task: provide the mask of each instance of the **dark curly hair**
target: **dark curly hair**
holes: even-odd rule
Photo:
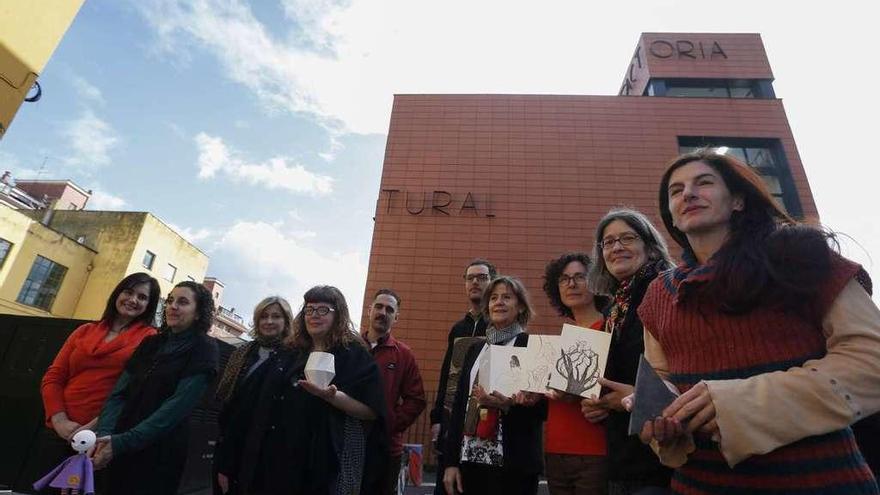
[[[545,268],[543,289],[551,304],[560,316],[574,319],[573,311],[562,303],[558,281],[565,268],[569,263],[577,261],[584,265],[588,274],[593,262],[586,253],[580,252],[569,252],[562,255],[548,263]],[[594,294],[593,301],[595,308],[600,312],[608,302],[607,298],[603,296]]]
[[[194,298],[196,306],[196,318],[191,326],[197,333],[207,334],[212,325],[215,311],[215,306],[213,297],[210,291],[202,285],[193,281],[186,280],[177,284],[173,288],[189,288],[194,294]],[[170,330],[167,326],[165,320],[165,314],[163,310],[162,327],[163,331]]]
[[[116,307],[116,302],[119,296],[124,290],[131,289],[138,285],[146,283],[149,287],[149,297],[147,305],[143,313],[134,320],[147,325],[152,325],[161,295],[161,290],[158,281],[154,278],[146,273],[142,272],[138,272],[129,275],[122,279],[114,289],[108,298],[105,309],[101,317],[101,321],[111,325],[119,313]]]

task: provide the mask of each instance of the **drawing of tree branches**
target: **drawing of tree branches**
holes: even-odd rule
[[[579,341],[573,346],[559,351],[561,355],[556,364],[556,369],[567,382],[566,387],[566,392],[577,395],[595,386],[599,378],[599,358],[586,341]]]

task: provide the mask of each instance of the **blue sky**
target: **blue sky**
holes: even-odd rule
[[[874,201],[878,171],[863,146],[876,140],[878,96],[871,88],[880,74],[866,54],[872,53],[876,8],[854,0],[812,5],[747,1],[727,5],[665,0],[626,3],[482,1],[356,0],[337,2],[322,0],[87,0],[40,78],[45,93],[40,103],[24,104],[0,145],[0,166],[21,178],[69,178],[94,192],[91,208],[149,211],[176,228],[212,257],[208,273],[226,283],[225,305],[246,316],[259,298],[277,292],[298,304],[303,290],[317,283],[337,284],[347,295],[355,317],[359,318],[389,114],[393,93],[514,93],[615,94],[641,31],[761,32],[774,71],[776,94],[783,99],[824,223],[848,235],[843,250],[880,277],[870,255],[880,252],[880,234]]]

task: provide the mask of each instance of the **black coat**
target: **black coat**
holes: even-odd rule
[[[303,379],[308,352],[296,351],[288,357],[290,361],[282,364],[286,371],[273,390],[266,390],[261,401],[268,411],[254,413],[262,420],[250,436],[257,445],[249,444],[245,455],[255,458],[253,492],[270,494],[327,495],[339,472],[339,459],[342,454],[345,413],[299,387],[296,381]],[[379,371],[370,353],[360,343],[351,343],[347,346],[338,346],[330,351],[335,357],[336,374],[332,382],[338,390],[363,403],[376,413],[377,418],[367,424],[364,470],[361,494],[376,493],[375,485],[386,472],[388,460],[388,440],[385,430],[385,402]]]
[[[218,348],[214,339],[203,334],[193,334],[189,342],[175,351],[167,354],[160,354],[159,350],[171,335],[167,331],[154,336],[147,337],[134,352],[125,369],[130,376],[125,402],[113,432],[124,432],[134,427],[154,413],[175,391],[180,380],[186,377],[202,374],[213,376],[216,372],[218,364]],[[164,495],[176,494],[185,464],[189,437],[187,420],[183,420],[145,449],[124,454],[114,458],[108,469],[108,493]]]
[[[504,470],[511,469],[525,475],[540,474],[543,470],[543,423],[547,417],[547,401],[542,399],[538,404],[528,407],[513,405],[502,419],[504,428],[502,439]],[[470,346],[463,363],[451,419],[448,428],[445,462],[447,466],[456,466],[460,464],[461,447],[466,409],[471,390],[470,383],[471,373],[484,344],[480,342]],[[526,347],[529,335],[523,332],[516,337],[514,345],[518,347]]]
[[[608,481],[622,481],[641,482],[647,485],[668,487],[672,470],[661,465],[655,453],[636,436],[628,436],[628,429],[630,414],[624,411],[611,411],[605,422],[607,443]],[[657,270],[649,269],[644,276],[633,281],[630,305],[622,323],[613,333],[605,374],[605,378],[617,382],[634,385],[640,357],[644,352],[643,325],[637,314],[637,309],[644,297],[649,284],[657,275]]]

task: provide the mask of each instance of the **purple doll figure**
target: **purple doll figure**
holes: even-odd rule
[[[69,457],[45,476],[33,484],[34,490],[41,491],[47,486],[60,489],[61,495],[94,495],[94,479],[92,462],[87,453],[96,443],[96,434],[89,430],[81,430],[74,435],[71,440],[71,446],[78,454]]]

